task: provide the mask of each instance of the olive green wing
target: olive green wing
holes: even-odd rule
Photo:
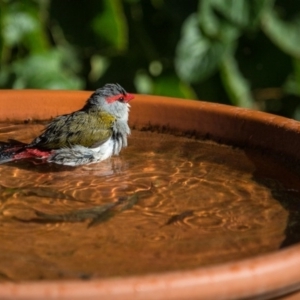
[[[93,147],[98,146],[107,141],[112,134],[112,128],[116,118],[112,115],[103,111],[92,111],[78,111],[68,115],[63,115],[56,118],[46,127],[44,132],[30,144],[33,145],[49,149],[55,149],[77,145],[81,145],[87,147]]]

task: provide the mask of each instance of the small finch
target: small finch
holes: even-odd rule
[[[59,116],[53,119],[45,128],[42,134],[34,139],[31,143],[27,144],[16,142],[0,143],[0,164],[12,161],[29,158],[35,158],[42,159],[50,163],[54,163],[63,165],[74,166],[99,162],[108,158],[113,155],[118,155],[122,148],[127,146],[127,137],[130,133],[130,129],[128,125],[129,103],[134,97],[118,84],[106,84],[105,86],[96,90],[90,97],[82,109],[69,114]]]

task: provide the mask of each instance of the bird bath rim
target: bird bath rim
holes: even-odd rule
[[[289,293],[300,289],[300,243],[275,252],[248,259],[241,260],[209,267],[203,267],[192,270],[172,272],[122,278],[84,280],[42,281],[11,283],[0,283],[0,299],[97,299],[102,296],[106,299],[196,299],[200,297],[204,299],[236,299],[254,297],[265,299]],[[131,103],[130,126],[138,129],[147,128],[160,128],[178,134],[186,133],[201,137],[205,137],[228,144],[256,147],[285,155],[295,160],[300,159],[300,154],[297,150],[300,146],[300,124],[295,121],[265,113],[218,104],[148,95],[135,95],[135,99]],[[0,95],[0,122],[28,122],[32,120],[48,120],[57,115],[67,113],[81,108],[91,93],[86,91],[13,90],[1,90]]]

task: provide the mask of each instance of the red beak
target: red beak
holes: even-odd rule
[[[128,102],[132,100],[133,98],[134,100],[134,95],[127,93],[125,99],[124,98],[125,102]]]

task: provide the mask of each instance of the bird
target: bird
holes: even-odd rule
[[[69,166],[76,166],[94,163],[102,161],[114,155],[119,155],[122,148],[127,146],[127,137],[130,133],[130,129],[128,124],[129,110],[130,107],[129,102],[135,97],[126,91],[119,83],[109,83],[98,89],[87,99],[85,104],[81,109],[71,113],[58,116],[53,119],[44,129],[41,134],[28,144],[12,140],[0,143],[0,164],[18,160],[32,158],[41,159],[49,163],[52,163]]]

